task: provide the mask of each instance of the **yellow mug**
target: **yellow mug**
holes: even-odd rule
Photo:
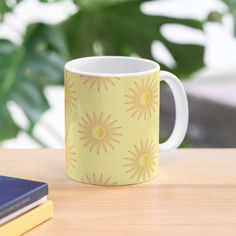
[[[130,57],[110,56],[99,56],[80,58],[67,62],[65,66],[65,129],[66,133],[65,144],[65,157],[66,173],[70,178],[87,184],[104,185],[124,185],[141,183],[153,179],[158,173],[158,159],[159,153],[164,153],[177,148],[183,140],[187,129],[188,119],[188,105],[186,95],[183,86],[176,76],[168,72],[160,71],[160,67],[156,62],[146,59]],[[169,139],[162,144],[159,144],[159,105],[160,101],[159,96],[160,81],[165,81],[170,87],[174,96],[176,112],[176,119],[173,131]]]

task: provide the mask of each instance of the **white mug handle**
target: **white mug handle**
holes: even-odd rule
[[[160,81],[165,81],[171,89],[172,91],[175,103],[175,107],[176,115],[174,128],[171,135],[170,136],[164,143],[160,144],[159,143],[159,148],[160,154],[166,153],[170,151],[175,150],[182,142],[185,136],[187,130],[189,114],[188,107],[187,97],[183,86],[179,79],[176,76],[169,72],[164,71],[160,71]]]

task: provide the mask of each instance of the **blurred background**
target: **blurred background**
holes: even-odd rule
[[[190,111],[190,121],[187,135],[182,147],[236,147],[236,14],[236,0],[159,0],[153,1],[133,0],[0,0],[0,146],[8,148],[31,147],[64,147],[64,109],[63,66],[66,61],[78,57],[94,55],[128,55],[149,58],[158,62],[162,69],[175,73],[183,82],[188,95]],[[172,95],[167,87],[163,83],[161,91],[161,140],[164,141],[169,135],[173,127],[175,113]]]

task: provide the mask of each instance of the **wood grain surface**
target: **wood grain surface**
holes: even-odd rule
[[[49,182],[50,199],[54,201],[55,213],[54,218],[30,231],[25,235],[32,236],[42,236],[99,235],[123,236],[142,235],[160,236],[165,235],[195,236],[210,235],[219,236],[236,235],[236,149],[181,149],[169,154],[160,157],[160,174],[155,180],[142,184],[129,186],[103,187],[82,184],[68,179],[64,174],[64,163],[63,150],[31,149],[33,150],[0,150],[0,174],[44,181]]]

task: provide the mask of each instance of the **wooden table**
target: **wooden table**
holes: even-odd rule
[[[53,219],[43,224],[26,234],[33,236],[65,236],[76,235],[121,236],[125,235],[130,236],[148,235],[159,236],[167,235],[182,236],[199,236],[206,235],[223,236],[236,235],[236,149],[183,149],[160,157],[161,168],[159,176],[154,181],[138,185],[119,187],[103,187],[86,185],[69,180],[64,174],[64,159],[62,150],[38,150],[0,150],[0,174],[45,181],[49,183],[50,194],[49,198],[54,201],[55,215]]]

